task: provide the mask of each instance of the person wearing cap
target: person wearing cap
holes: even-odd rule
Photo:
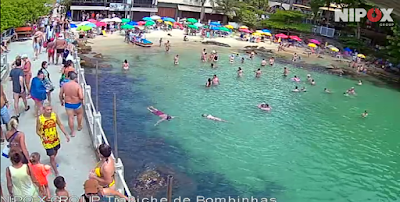
[[[28,98],[30,95],[31,83],[32,75],[31,66],[31,62],[26,54],[25,54],[21,57],[24,63],[23,64],[23,69],[25,81],[25,85],[27,90],[27,93],[26,91]]]
[[[89,179],[84,182],[84,195],[83,193],[79,201],[80,202],[87,202],[98,201],[104,196],[116,196],[120,198],[124,198],[126,201],[130,201],[128,197],[115,190],[108,188],[104,188],[100,186],[98,181],[94,179]]]
[[[59,35],[59,38],[58,36],[55,42],[56,54],[56,66],[58,63],[59,58],[63,56],[64,52],[64,51],[67,47],[67,45],[68,45],[66,41],[63,37],[63,35]]]
[[[60,90],[59,98],[62,106],[65,106],[66,112],[68,116],[68,124],[71,131],[71,136],[73,137],[75,136],[74,123],[74,119],[76,113],[78,125],[77,129],[78,131],[82,130],[83,126],[82,124],[83,116],[83,110],[82,106],[83,98],[83,91],[80,85],[78,84],[77,79],[77,74],[72,71],[68,73],[68,76],[70,80],[69,82],[63,84]]]

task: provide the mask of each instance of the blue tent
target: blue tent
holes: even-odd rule
[[[220,26],[220,23],[218,22],[211,22],[210,25],[215,26]]]
[[[142,19],[142,20],[147,21],[151,21],[153,20],[149,17],[145,17],[143,18]]]
[[[138,25],[138,23],[134,21],[132,21],[126,24],[134,26]]]

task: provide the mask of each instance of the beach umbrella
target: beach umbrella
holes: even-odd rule
[[[150,17],[152,20],[157,20],[161,19],[161,17],[156,15],[154,15]]]
[[[255,32],[251,35],[256,36],[261,36],[261,33]]]
[[[113,22],[113,20],[108,18],[106,18],[100,21],[101,22]]]
[[[313,43],[319,45],[321,43],[319,41],[315,39],[312,39],[308,42]]]
[[[230,29],[234,29],[235,28],[231,25],[225,25],[226,28]]]
[[[94,23],[98,22],[94,19],[90,19],[87,21]]]
[[[120,27],[123,29],[133,29],[134,27],[134,26],[127,24],[123,25]]]
[[[140,21],[136,23],[140,26],[141,26],[147,23],[143,21]]]
[[[357,57],[365,59],[367,57],[363,54],[358,54]]]
[[[335,47],[331,47],[330,50],[334,52],[339,52],[339,49]]]
[[[210,25],[213,26],[220,26],[220,23],[218,22],[211,22]]]
[[[208,29],[209,27],[210,26],[204,25],[203,28]]]
[[[138,23],[134,21],[132,21],[126,24],[130,25],[134,26],[139,24]]]
[[[77,27],[85,25],[91,23],[87,21],[86,21],[84,22],[83,22],[77,25],[79,26]]]
[[[197,26],[193,25],[188,25],[189,28],[197,30],[198,29],[199,29]]]
[[[143,18],[142,19],[142,20],[147,21],[151,21],[153,19],[149,17],[145,17]]]
[[[278,38],[287,39],[288,37],[288,36],[282,33],[278,34],[274,36]]]
[[[220,27],[219,30],[225,32],[231,32],[229,31],[231,30],[226,27]]]
[[[264,32],[265,33],[261,33],[263,34],[261,35],[272,36],[272,34],[268,32]]]
[[[172,22],[167,21],[163,22],[168,25],[169,25],[173,26]]]
[[[318,47],[317,46],[317,45],[313,43],[309,43],[308,46],[314,48]]]
[[[124,23],[126,23],[131,21],[131,20],[127,18],[124,18],[120,20]]]
[[[92,29],[92,27],[84,25],[80,26],[76,29],[79,31],[87,31]]]
[[[153,21],[146,21],[145,26],[151,26],[155,24],[155,22]]]
[[[158,20],[156,21],[158,22],[162,22],[164,21],[160,19]]]
[[[262,32],[266,33],[270,33],[270,30],[266,29],[263,29]]]
[[[194,23],[198,22],[196,19],[192,18],[188,18],[186,21],[190,23]]]
[[[349,48],[347,46],[344,50],[344,51],[351,52],[353,51]]]
[[[111,21],[120,23],[123,21],[120,19],[121,18],[115,17],[111,19]]]
[[[172,18],[168,17],[165,17],[161,20],[166,21],[168,21],[173,23],[177,22]]]
[[[75,24],[71,23],[70,26],[72,28],[76,28],[79,27]]]
[[[202,27],[204,25],[200,23],[195,23],[194,25],[198,27]]]
[[[239,29],[240,32],[251,33],[253,32],[247,29]]]
[[[100,27],[108,25],[104,22],[98,22],[97,21],[96,26]]]
[[[219,27],[214,26],[210,28],[210,29],[215,31],[220,29],[219,28]]]
[[[239,29],[248,29],[248,27],[246,26],[243,26],[239,27]]]
[[[89,23],[85,25],[91,27],[93,28],[96,27],[96,24],[92,23]]]
[[[297,36],[289,36],[289,38],[294,40],[297,41],[302,41],[302,39],[301,39]]]

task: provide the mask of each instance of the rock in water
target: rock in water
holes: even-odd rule
[[[138,195],[142,197],[148,197],[157,195],[158,194],[156,193],[165,188],[166,184],[166,177],[161,175],[158,171],[154,170],[147,170],[143,172],[137,177],[137,178],[134,183],[134,188],[133,188]]]
[[[203,41],[202,44],[211,45],[213,45],[225,47],[231,47],[231,46],[227,44],[214,41]]]
[[[103,55],[100,53],[96,54],[92,57],[99,58],[103,58]]]

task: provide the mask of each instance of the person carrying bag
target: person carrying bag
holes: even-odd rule
[[[20,131],[16,131],[11,137],[8,141],[7,139],[8,143],[4,148],[2,152],[2,156],[6,158],[9,158],[9,155],[12,141],[13,141],[19,132]]]

